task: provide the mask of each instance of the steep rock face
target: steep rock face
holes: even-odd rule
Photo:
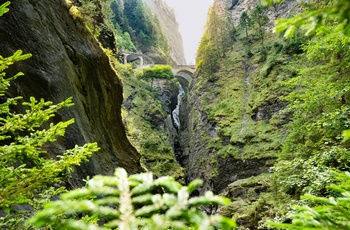
[[[189,99],[189,92],[191,92],[191,88],[190,90],[185,91],[185,93],[181,100],[181,103],[179,109],[179,114],[180,128],[176,130],[175,147],[174,149],[177,160],[184,168],[188,168],[189,146],[189,140],[190,142],[189,134],[191,130],[189,129],[193,126],[189,126],[189,117],[191,109],[190,108],[188,103]]]
[[[180,111],[181,117],[181,131],[179,136],[181,145],[182,154],[178,157],[178,161],[186,168],[186,177],[187,181],[191,181],[200,177],[203,181],[203,186],[198,190],[201,194],[209,190],[213,190],[213,186],[212,175],[218,166],[212,164],[215,163],[209,160],[215,158],[215,153],[207,149],[208,140],[207,137],[217,137],[216,124],[210,121],[206,113],[203,108],[202,101],[203,94],[197,94],[195,90],[195,86],[197,82],[197,78],[194,78],[188,90],[187,95],[183,99]]]
[[[88,175],[101,174],[110,174],[114,172],[115,167],[123,167],[132,173],[141,171],[139,160],[140,156],[128,140],[122,123],[120,107],[122,100],[122,90],[120,81],[114,70],[110,66],[108,58],[99,45],[86,29],[82,22],[73,19],[63,1],[55,0],[38,1],[34,0],[17,0],[12,2],[9,13],[0,18],[0,51],[3,56],[9,55],[18,49],[22,49],[26,53],[32,53],[33,57],[14,66],[10,71],[14,73],[22,70],[26,75],[21,77],[12,85],[11,96],[20,95],[27,99],[30,95],[57,103],[73,95],[75,106],[59,111],[54,122],[75,118],[75,124],[68,127],[65,137],[57,143],[48,146],[54,155],[62,150],[89,142],[98,142],[101,150],[93,155],[89,162],[78,168],[71,182],[72,186],[78,186],[80,180]]]
[[[158,99],[162,102],[163,108],[166,113],[166,119],[162,121],[162,122],[161,126],[165,129],[167,133],[169,138],[169,142],[172,147],[174,153],[175,145],[174,147],[174,142],[176,139],[176,129],[174,125],[173,116],[172,111],[175,109],[178,102],[177,100],[178,94],[178,86],[177,88],[175,83],[170,80],[159,79],[155,79],[153,83],[152,84],[157,93],[157,95]]]
[[[233,24],[236,26],[239,24],[239,20],[241,16],[244,11],[250,14],[259,3],[259,1],[251,0],[221,0],[219,1],[215,1],[219,9],[224,11],[229,9]],[[267,14],[269,18],[270,22],[269,23],[271,29],[274,24],[274,20],[278,18],[282,18],[297,12],[299,11],[298,2],[294,0],[286,0],[279,4],[275,4],[267,10]]]
[[[179,65],[186,64],[184,53],[183,44],[182,38],[178,28],[179,26],[176,20],[175,14],[173,10],[166,5],[166,3],[161,0],[143,0],[145,3],[157,17],[159,21],[161,28],[168,41],[169,45],[171,49],[171,56],[175,63]]]
[[[153,80],[152,81],[152,87],[156,89],[157,95],[159,100],[163,102],[164,109],[167,114],[171,114],[171,112],[175,109],[178,102],[177,99],[178,92],[178,88],[176,84],[171,80],[163,79],[155,79]]]
[[[283,110],[288,103],[280,101],[279,97],[285,93],[284,89],[277,84],[272,83],[269,78],[283,80],[292,74],[282,68],[285,57],[279,59],[278,55],[271,50],[272,42],[279,42],[272,34],[265,35],[268,44],[264,47],[259,46],[259,40],[252,30],[250,32],[252,36],[248,38],[249,42],[245,44],[246,38],[241,39],[243,32],[238,33],[230,53],[226,53],[227,58],[221,59],[221,65],[218,72],[206,83],[197,84],[205,90],[193,99],[210,103],[221,103],[222,99],[215,98],[219,93],[218,87],[225,86],[226,90],[225,95],[226,99],[231,98],[233,108],[228,111],[237,114],[228,119],[224,112],[216,111],[221,106],[209,105],[209,110],[204,110],[210,114],[201,113],[213,118],[209,120],[209,125],[200,129],[206,131],[206,150],[209,154],[210,164],[214,168],[211,173],[212,188],[217,192],[223,191],[231,182],[259,175],[267,171],[272,165],[278,151],[284,135],[284,131],[279,129],[289,120],[289,115]],[[213,9],[219,17],[226,17],[228,11],[234,24],[240,31],[239,22],[241,14],[245,11],[250,15],[259,2],[248,0],[214,0]],[[265,12],[269,19],[265,34],[270,32],[276,18],[286,17],[300,10],[297,1],[289,0],[282,3],[265,8]],[[260,51],[263,47],[271,55],[262,59]],[[233,77],[234,81],[229,88],[229,80],[224,80],[225,77]],[[227,74],[219,78],[221,72]],[[275,142],[278,138],[281,142]]]
[[[286,129],[285,124],[289,122],[290,114],[285,109],[287,103],[280,99],[290,91],[280,83],[292,77],[295,73],[290,65],[294,60],[290,52],[291,47],[290,43],[277,35],[270,33],[274,18],[271,12],[283,17],[290,13],[298,10],[296,1],[287,1],[283,4],[278,6],[275,13],[273,7],[269,8],[264,11],[270,18],[270,24],[264,27],[265,39],[263,45],[257,29],[257,25],[249,27],[248,36],[239,24],[239,18],[244,10],[250,15],[258,2],[247,0],[240,1],[215,0],[207,22],[207,30],[199,47],[197,59],[197,73],[189,88],[188,101],[188,116],[186,120],[187,129],[182,140],[183,152],[181,163],[186,167],[188,179],[200,178],[204,180],[204,186],[198,191],[201,193],[208,189],[225,194],[233,200],[233,204],[225,211],[229,215],[235,215],[238,224],[243,226],[242,229],[265,229],[260,226],[262,219],[273,217],[273,201],[275,185],[270,170],[277,158],[286,135]],[[227,27],[221,25],[220,21],[232,23],[236,25],[232,31]],[[225,41],[232,38],[232,43],[228,45]],[[277,46],[284,47],[277,50]]]

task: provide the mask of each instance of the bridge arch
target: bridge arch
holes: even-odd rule
[[[174,75],[178,80],[181,85],[184,88],[185,92],[188,88],[189,84],[191,81],[194,75],[195,71],[195,66],[193,65],[178,65],[173,67],[173,71]]]

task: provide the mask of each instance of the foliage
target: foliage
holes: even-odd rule
[[[292,221],[292,224],[280,223],[270,223],[270,225],[279,229],[289,229],[293,230],[302,229],[316,229],[320,230],[325,229],[350,229],[350,175],[347,171],[346,173],[337,173],[337,179],[341,182],[328,186],[328,187],[332,195],[328,197],[319,197],[308,194],[301,197],[303,199],[307,201],[310,205],[296,206],[295,211],[291,213],[289,217]]]
[[[210,8],[209,11],[207,21],[205,28],[205,32],[200,42],[196,55],[196,64],[197,72],[202,72],[201,76],[207,77],[218,71],[219,67],[219,59],[224,56],[226,52],[230,49],[232,45],[235,40],[235,29],[229,19],[230,18],[227,14],[225,17],[219,17],[219,15],[214,8]]]
[[[190,229],[212,229],[216,228],[229,229],[233,229],[235,225],[234,221],[226,217],[218,215],[208,215],[200,209],[201,206],[216,205],[222,205],[227,206],[230,202],[228,198],[213,195],[213,192],[208,192],[203,196],[196,196],[190,198],[190,194],[202,183],[197,180],[192,182],[187,186],[183,186],[170,177],[162,177],[154,179],[152,173],[145,173],[128,176],[124,169],[117,168],[114,176],[96,176],[88,182],[86,187],[74,190],[62,195],[61,199],[47,204],[43,210],[35,214],[29,223],[37,227],[49,226],[58,229],[140,229]]]
[[[98,36],[108,30],[109,32],[114,33],[110,30],[113,28],[111,22],[112,12],[110,8],[111,0],[76,0],[76,4],[80,7],[78,9],[85,22],[95,36]]]
[[[348,229],[350,226],[342,226],[350,221],[340,214],[342,208],[348,209],[350,207],[341,202],[348,199],[346,195],[340,196],[341,189],[336,191],[329,185],[337,180],[332,173],[333,169],[348,170],[349,166],[348,152],[349,142],[345,130],[349,129],[349,82],[347,76],[349,70],[348,59],[349,55],[348,50],[349,41],[346,17],[343,13],[348,12],[348,1],[321,1],[308,2],[303,5],[309,9],[290,19],[281,19],[277,21],[276,28],[278,32],[286,30],[285,36],[293,36],[282,49],[285,53],[296,54],[305,52],[300,58],[297,74],[283,85],[291,88],[291,92],[284,99],[290,103],[286,110],[294,115],[288,127],[288,134],[278,161],[274,168],[276,179],[280,190],[292,196],[293,200],[298,200],[301,194],[306,193],[313,194],[305,196],[311,205],[320,202],[314,209],[306,206],[296,208],[298,212],[292,214],[294,224],[279,224],[275,226],[285,229]],[[306,35],[315,34],[307,41],[295,31],[299,27],[307,31]],[[317,198],[313,195],[322,196],[337,196],[334,198]]]
[[[174,75],[172,71],[172,67],[169,65],[155,65],[152,67],[146,67],[143,69],[143,73],[142,77],[146,79],[170,79],[174,78]]]
[[[74,0],[67,3],[71,13],[75,19],[80,19],[95,36],[104,47],[119,53],[126,51],[133,51],[137,50],[157,56],[157,55],[166,60],[171,60],[170,55],[170,49],[166,38],[162,31],[157,17],[146,7],[144,2],[137,0],[128,0],[124,1],[120,0]]]
[[[304,53],[304,49],[303,48],[304,44],[307,44],[308,40],[308,38],[304,36],[300,30],[297,30],[291,38],[288,38],[283,46],[282,52],[283,52],[290,55],[300,54]]]
[[[234,170],[243,171],[245,175],[235,174],[235,181],[243,178],[247,179],[253,173],[247,173],[245,166],[249,162],[263,162],[266,168],[261,170],[268,170],[280,153],[287,132],[284,126],[290,119],[291,112],[285,109],[287,102],[280,100],[281,96],[289,93],[292,89],[281,83],[291,78],[297,74],[297,68],[307,61],[301,59],[297,52],[292,53],[292,48],[284,50],[287,41],[275,34],[271,34],[266,28],[267,17],[265,10],[261,9],[254,14],[256,18],[253,25],[249,28],[249,43],[243,28],[237,32],[236,40],[221,56],[217,49],[219,40],[210,39],[217,30],[206,30],[197,52],[197,76],[195,80],[198,97],[198,113],[207,115],[211,126],[209,130],[207,125],[197,124],[195,131],[201,133],[205,140],[200,142],[195,140],[195,144],[207,143],[206,150],[218,162],[215,166],[212,159],[205,161],[201,156],[190,166],[203,171],[203,175],[210,178],[211,171],[230,171],[232,166],[227,162],[235,162],[237,165]],[[280,192],[280,188],[285,186],[285,181],[281,182],[275,179],[265,183],[263,189],[252,186],[243,186],[229,194],[234,194],[237,203],[235,208],[230,208],[231,213],[239,216],[238,220],[247,228],[252,229],[257,228],[258,222],[265,218],[275,216],[277,212],[281,216],[285,211],[290,201],[290,195]],[[223,182],[232,182],[228,178],[216,177],[214,181],[214,187]],[[265,48],[262,48],[258,18],[262,16],[263,43]],[[274,43],[278,43],[276,46],[279,51],[273,49]],[[250,196],[249,191],[254,191],[254,196]],[[252,13],[248,17],[252,20]],[[202,118],[194,118],[199,121]]]
[[[1,16],[9,11],[8,7],[10,4],[10,2],[8,1],[0,5],[0,16]]]
[[[277,54],[282,50],[283,46],[284,45],[278,42],[275,42],[273,45],[275,49],[275,53]]]
[[[220,16],[218,12],[213,8],[209,10],[209,12],[206,27],[206,32],[208,35],[209,40],[210,40],[215,47],[216,52],[218,52],[218,58],[224,56],[225,52],[229,50],[231,46],[234,39],[232,35],[234,28],[227,12],[225,16]]]
[[[282,2],[284,0],[262,0],[263,5],[267,6],[278,3]]]
[[[261,40],[261,44],[264,49],[264,43],[265,31],[265,27],[266,27],[269,20],[263,7],[259,5],[257,5],[255,9],[253,11],[251,16],[251,20],[253,24],[257,25],[259,39]]]
[[[0,191],[0,207],[9,207],[18,204],[26,203],[32,199],[35,195],[44,190],[50,185],[57,183],[65,176],[71,174],[73,165],[79,165],[81,161],[86,160],[92,153],[98,149],[96,143],[86,145],[82,147],[77,146],[73,149],[67,151],[56,160],[48,159],[45,155],[47,151],[42,147],[46,143],[56,141],[57,136],[63,136],[65,132],[66,127],[74,122],[73,119],[55,124],[51,123],[47,129],[39,129],[44,126],[45,122],[49,121],[59,109],[73,105],[71,97],[68,99],[56,105],[49,101],[45,102],[42,98],[39,102],[32,96],[29,102],[23,102],[22,105],[26,108],[25,113],[15,113],[9,108],[19,103],[21,97],[15,98],[10,98],[4,103],[0,104],[0,139],[2,144],[0,147],[1,156],[0,167],[0,184],[2,185]],[[11,80],[12,80],[23,74],[19,73],[13,77],[7,78],[4,71],[11,65],[16,62],[29,58],[29,54],[23,55],[21,51],[17,51],[11,56],[6,58],[0,57],[0,96],[4,96]]]
[[[124,50],[135,51],[136,49],[135,45],[134,44],[131,39],[130,34],[127,32],[122,33],[117,27],[117,31],[119,32],[119,36],[117,36],[117,43],[118,47]]]
[[[117,29],[124,33],[128,33],[136,46],[138,50],[144,52],[158,50],[162,51],[159,53],[164,53],[169,56],[169,47],[168,42],[160,27],[160,24],[157,17],[146,7],[144,1],[134,0],[129,0],[123,1],[117,0],[113,0],[111,5],[114,13],[113,23]]]
[[[121,1],[122,0],[113,0],[110,6],[113,13],[112,22],[116,30],[117,36],[116,35],[117,45],[120,49],[125,50],[135,51],[137,49],[136,48],[131,38],[128,27],[128,23],[127,19],[124,15],[123,10],[124,12],[123,5]]]
[[[256,16],[266,16],[263,10],[255,14],[255,31],[249,31],[251,38],[262,38],[260,47],[253,39],[248,43],[243,30],[238,35],[237,40],[230,51],[221,56],[216,52],[214,41],[209,39],[212,34],[204,33],[198,52],[201,56],[197,63],[197,84],[200,101],[203,110],[215,127],[218,136],[213,137],[209,133],[207,150],[223,158],[230,156],[236,159],[251,160],[268,156],[278,158],[273,177],[267,203],[273,207],[268,211],[264,210],[265,204],[258,205],[254,211],[259,210],[269,216],[284,215],[291,203],[301,202],[300,195],[306,193],[321,196],[329,196],[332,192],[326,187],[337,180],[331,173],[334,169],[344,171],[349,169],[349,131],[343,131],[349,129],[350,112],[349,71],[349,40],[344,19],[349,16],[342,14],[336,16],[336,12],[346,12],[348,1],[318,1],[302,3],[310,9],[302,15],[318,11],[327,16],[310,18],[310,23],[320,20],[313,33],[314,37],[306,37],[297,28],[292,37],[283,40],[282,36],[268,34],[267,30],[261,30]],[[244,215],[251,212],[246,211],[248,205],[242,204]],[[244,203],[247,199],[243,198],[240,202]],[[305,29],[311,28],[309,23]],[[263,44],[266,49],[260,49]],[[266,58],[261,59],[258,54]],[[338,7],[343,6],[344,10]]]
[[[280,32],[285,31],[284,36],[287,37],[291,37],[294,33],[296,28],[300,27],[306,31],[306,35],[314,34],[317,31],[322,31],[326,33],[341,32],[350,37],[350,17],[349,13],[350,9],[350,2],[347,0],[343,0],[327,1],[320,0],[312,3],[317,5],[316,9],[313,5],[311,10],[307,10],[304,12],[296,16],[289,19],[277,19],[276,24],[275,31]],[[330,22],[334,23],[335,27],[329,28]],[[273,2],[270,0],[265,0],[265,2],[269,4]],[[280,2],[281,0],[276,1]]]
[[[248,27],[250,27],[252,22],[251,21],[251,20],[246,11],[245,11],[241,14],[240,19],[240,26],[244,28],[245,29],[246,37],[247,39],[248,37]]]
[[[80,10],[81,12],[84,16],[85,21],[93,28],[93,34],[95,34],[97,29],[98,29],[98,16],[99,12],[98,10],[98,6],[96,5],[97,1],[83,0],[81,0],[79,1],[81,5]]]
[[[208,34],[204,34],[201,39],[198,50],[197,49],[196,60],[196,71],[201,73],[200,77],[209,76],[219,70],[219,56],[218,52],[215,47],[213,41],[210,40]]]
[[[350,128],[349,120],[350,116],[349,100],[350,98],[350,84],[347,74],[349,67],[348,63],[349,55],[347,47],[350,43],[350,38],[340,33],[336,34],[329,34],[321,36],[313,40],[304,48],[307,52],[304,61],[307,65],[302,66],[299,76],[292,78],[285,84],[294,90],[284,98],[290,102],[288,109],[293,112],[293,121],[288,125],[289,132],[280,157],[280,162],[276,167],[282,176],[288,191],[294,194],[299,194],[311,190],[312,193],[319,194],[328,183],[332,181],[329,175],[329,168],[335,167],[343,170],[348,168],[350,163],[347,157],[347,150],[349,143],[341,138],[342,131]]]
[[[243,47],[247,45],[245,34],[241,33],[237,38],[237,42],[235,42],[231,52],[228,52],[224,58],[218,59],[222,64],[218,71],[214,72],[207,81],[203,80],[198,82],[198,87],[202,87],[200,93],[205,92],[201,100],[204,111],[208,114],[208,118],[218,126],[217,130],[221,141],[215,140],[208,138],[209,142],[207,148],[217,152],[219,155],[224,157],[231,156],[237,159],[263,158],[266,157],[276,156],[283,140],[281,130],[278,126],[284,122],[283,115],[278,113],[273,116],[269,115],[269,101],[276,103],[275,108],[281,106],[276,98],[287,89],[284,87],[279,87],[276,82],[291,75],[289,70],[284,65],[284,57],[280,57],[270,53],[265,48],[266,63],[260,63],[261,47],[258,43],[253,43],[249,46],[254,53],[251,58],[245,56]],[[270,38],[265,40],[268,45],[277,40],[275,37]],[[202,70],[198,76],[199,80],[209,73]],[[266,118],[256,118],[258,112],[260,109]],[[272,119],[279,119],[280,121],[272,123]],[[254,71],[250,70],[251,66],[254,66]],[[241,120],[245,116],[247,120]],[[243,110],[246,105],[246,111]],[[249,84],[245,85],[249,80]],[[247,80],[247,75],[250,75]]]
[[[23,103],[23,105],[28,105],[29,107],[25,114],[17,114],[13,116],[9,116],[5,119],[1,119],[2,126],[0,130],[3,143],[12,139],[11,143],[2,145],[0,149],[2,153],[1,170],[1,174],[0,181],[3,186],[0,190],[0,203],[1,207],[7,207],[15,204],[26,203],[41,190],[47,188],[48,185],[61,181],[62,177],[71,173],[73,165],[78,165],[89,157],[93,151],[97,150],[96,144],[88,144],[83,147],[75,147],[75,149],[69,150],[62,155],[59,160],[51,160],[45,159],[42,155],[47,152],[42,149],[42,145],[48,142],[55,142],[57,136],[63,136],[65,128],[74,121],[61,122],[55,125],[51,124],[49,129],[45,130],[36,130],[45,121],[52,117],[54,112],[63,107],[71,105],[71,100],[69,99],[57,105],[52,105],[52,103],[42,101],[38,102],[32,97],[30,103]],[[21,136],[20,132],[31,132],[26,135]],[[2,111],[6,111],[8,108],[2,106]],[[21,166],[14,167],[18,164]],[[1,114],[8,114],[6,112]]]

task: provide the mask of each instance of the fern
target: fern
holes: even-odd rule
[[[36,213],[28,223],[38,227],[51,227],[55,229],[125,229],[212,229],[216,228],[225,229],[232,229],[236,227],[235,223],[232,219],[218,215],[209,215],[202,211],[201,207],[212,205],[222,205],[227,206],[231,201],[227,198],[214,195],[209,191],[204,196],[190,197],[191,192],[201,185],[201,181],[197,180],[192,182],[187,186],[183,186],[171,177],[162,177],[154,179],[152,173],[144,173],[128,176],[125,170],[121,168],[117,168],[114,176],[96,176],[92,179],[88,181],[86,187],[74,190],[62,195],[60,200],[52,202],[46,205],[44,209]]]

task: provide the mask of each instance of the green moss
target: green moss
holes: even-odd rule
[[[224,146],[218,151],[218,155],[223,158],[225,158],[229,156],[231,156],[237,159],[241,158],[240,157],[240,151],[241,153],[240,147],[232,145],[227,145],[225,146]]]
[[[214,137],[216,138],[211,138],[208,143],[207,148],[208,149],[219,150],[223,147],[221,138],[219,137]]]
[[[291,202],[291,197],[285,194],[286,191],[297,200],[302,192],[309,191],[324,194],[324,185],[329,182],[329,178],[320,176],[322,170],[328,167],[343,168],[342,148],[350,143],[341,140],[339,133],[348,126],[348,116],[347,107],[349,103],[348,80],[346,76],[348,52],[345,44],[349,44],[349,37],[338,34],[327,33],[306,38],[297,34],[291,39],[283,39],[277,34],[266,33],[263,48],[258,35],[253,29],[249,29],[247,38],[244,30],[238,27],[234,43],[230,50],[214,61],[220,65],[203,73],[199,73],[197,84],[198,94],[203,95],[201,103],[211,122],[217,124],[218,137],[208,141],[208,149],[224,159],[230,156],[248,162],[265,162],[266,170],[277,160],[282,161],[274,166],[276,179],[265,174],[249,182],[241,180],[237,182],[244,195],[237,195],[229,214],[237,213],[236,219],[248,229],[268,229],[260,223],[268,218],[278,218],[287,211],[286,204]],[[199,53],[212,51],[203,45],[203,49]],[[270,182],[260,182],[266,177],[271,178]],[[328,156],[325,160],[320,152],[324,152]],[[260,185],[266,185],[263,191],[259,190]],[[216,45],[220,45],[220,41],[212,41]],[[210,37],[209,31],[206,37]],[[232,195],[237,193],[230,191]],[[277,182],[282,179],[283,183]]]
[[[284,67],[289,59],[282,54],[277,54],[272,47],[276,37],[271,35],[266,41],[266,61],[262,63],[258,60],[260,44],[253,44],[250,48],[253,56],[249,59],[245,59],[242,43],[237,43],[237,46],[233,46],[233,50],[227,53],[226,58],[221,60],[220,68],[209,80],[199,76],[199,85],[201,92],[206,92],[201,99],[210,120],[217,123],[219,127],[218,132],[221,136],[213,139],[209,139],[207,148],[218,152],[218,154],[225,157],[229,155],[246,159],[253,158],[276,157],[283,139],[281,131],[277,126],[284,122],[285,116],[271,115],[272,120],[267,123],[263,121],[256,122],[251,118],[258,108],[264,106],[267,101],[273,100],[277,100],[286,88],[281,86],[278,82],[291,76],[291,72]],[[222,137],[230,137],[230,144],[223,146]]]
[[[240,122],[235,122],[230,125],[231,134],[230,132],[231,135],[230,142],[231,143],[233,144],[242,143],[242,141],[243,141],[240,133],[242,129],[242,123]]]
[[[273,174],[266,173],[251,177],[244,179],[238,180],[228,185],[226,193],[239,193],[240,195],[233,198],[231,205],[222,212],[228,215],[234,213],[233,219],[234,219],[239,223],[249,223],[249,227],[254,228],[268,229],[266,225],[266,222],[272,219],[277,218],[285,214],[287,208],[291,208],[292,204],[286,205],[287,202],[290,202],[290,198],[288,195],[280,193],[276,188],[281,186],[277,182]],[[244,226],[238,229],[245,229]]]
[[[272,174],[266,173],[264,173],[257,176],[255,176],[239,180],[236,181],[228,185],[228,189],[231,189],[239,187],[239,188],[250,187],[252,186],[250,185],[258,184],[269,185],[269,184],[271,180]]]
[[[210,157],[210,162],[209,162],[211,167],[209,168],[211,169],[210,174],[210,178],[213,178],[218,176],[218,167],[219,167],[216,154],[212,154]],[[208,174],[208,172],[205,173]]]

